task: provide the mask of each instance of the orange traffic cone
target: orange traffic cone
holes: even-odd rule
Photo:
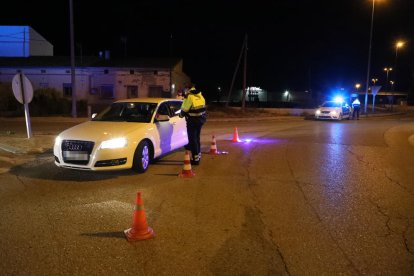
[[[191,168],[191,164],[189,151],[186,150],[185,152],[184,161],[183,169],[182,170],[180,174],[179,172],[179,177],[189,178],[190,177],[194,177],[195,175]]]
[[[239,140],[237,128],[236,126],[234,129],[233,138],[233,140],[231,141],[236,142],[241,142],[240,138]]]
[[[209,154],[214,155],[216,155],[220,153],[217,151],[216,140],[214,134],[212,137],[212,140],[210,149]]]
[[[134,208],[133,219],[132,227],[124,231],[125,234],[128,241],[132,241],[143,240],[148,239],[154,237],[153,229],[149,227],[148,226],[143,205],[143,201],[141,197],[141,193],[139,192],[138,191],[136,200],[136,204]]]

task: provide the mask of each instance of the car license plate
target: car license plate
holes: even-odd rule
[[[78,160],[87,161],[89,156],[88,157],[88,153],[84,151],[63,151],[63,157],[67,160]]]

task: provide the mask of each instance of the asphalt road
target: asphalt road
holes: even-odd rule
[[[209,152],[212,134],[216,136],[217,150],[229,152],[221,155],[203,155],[201,165],[191,167],[197,176],[188,180],[176,176],[183,168],[184,151],[180,150],[170,154],[151,166],[145,174],[138,175],[130,171],[121,171],[100,173],[59,169],[54,165],[51,150],[25,157],[0,175],[0,275],[329,275],[414,275],[414,119],[409,117],[383,117],[379,118],[364,118],[358,121],[326,122],[299,119],[251,121],[208,122],[202,130],[203,152]],[[135,198],[138,191],[142,192],[148,225],[154,229],[155,239],[129,243],[122,232],[131,226]],[[232,142],[234,127],[237,127],[240,143]],[[52,135],[57,129],[48,130],[47,123],[41,129]],[[10,157],[10,153],[0,151],[0,155]]]

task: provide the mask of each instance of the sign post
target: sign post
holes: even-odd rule
[[[33,137],[31,127],[29,108],[28,104],[30,103],[33,97],[33,87],[29,79],[22,73],[17,73],[13,78],[12,83],[12,87],[15,98],[22,104],[24,105],[25,118],[26,122],[27,135],[29,139]]]

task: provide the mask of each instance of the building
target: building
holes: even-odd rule
[[[108,59],[96,57],[83,57],[81,62],[79,57],[76,62],[76,96],[78,100],[85,100],[91,104],[105,103],[115,100],[136,97],[174,97],[176,89],[185,85],[190,79],[182,70],[182,59],[158,59],[142,58]],[[26,58],[0,58],[0,83],[10,82],[16,73],[22,72],[30,79],[35,90],[41,88],[53,88],[61,92],[63,97],[71,97],[72,93],[70,62],[70,57],[30,57]]]
[[[41,56],[53,56],[53,45],[50,43],[32,28],[28,26],[0,26],[0,57],[18,57]]]
[[[75,63],[76,91],[76,100],[84,100],[90,105],[108,104],[114,100],[137,97],[174,97],[177,90],[190,83],[190,79],[183,71],[183,60],[178,58],[111,58],[108,50],[95,57],[76,57]],[[62,96],[71,98],[72,94],[71,71],[70,57],[53,56],[53,46],[28,26],[0,26],[1,34],[8,39],[0,41],[0,83],[10,83],[16,74],[22,72],[29,78],[35,90],[42,88],[52,88],[61,92]]]

